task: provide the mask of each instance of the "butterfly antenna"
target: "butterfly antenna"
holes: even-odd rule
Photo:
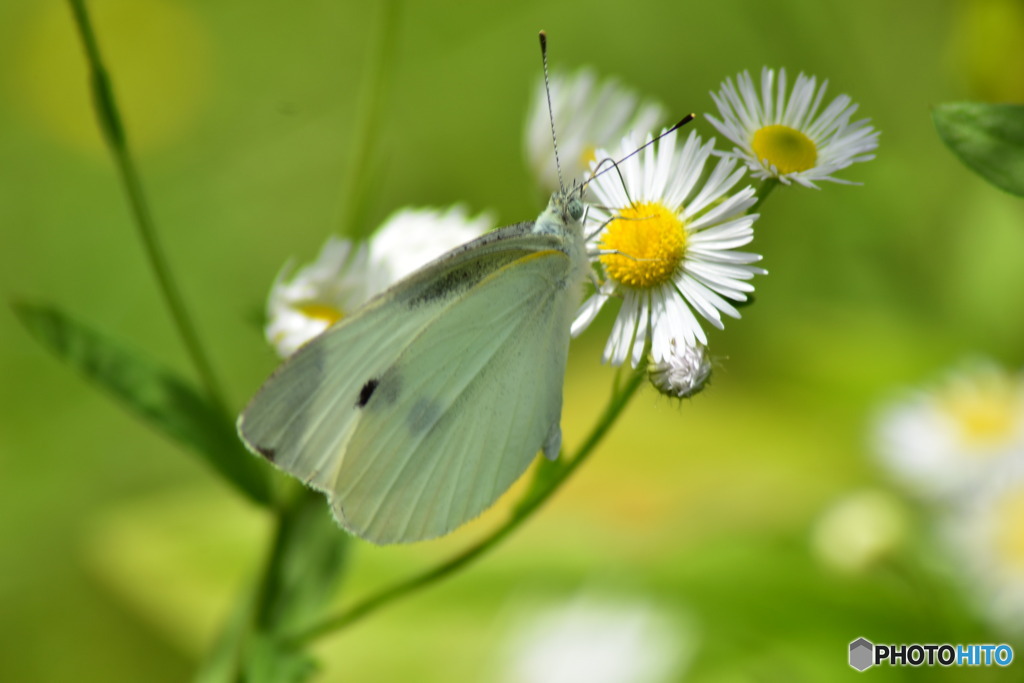
[[[539,31],[539,37],[542,56],[544,83],[549,115],[555,160],[560,189],[564,194],[565,190],[559,160],[553,108],[552,105],[547,54],[547,40],[546,31]]]
[[[645,143],[627,155],[617,161],[607,158],[598,163],[594,173],[587,179],[585,184],[588,183],[604,173],[613,170],[618,170],[618,165],[637,154],[649,146],[695,119],[695,115],[691,113],[687,115],[670,128]],[[600,168],[610,163],[610,167]]]

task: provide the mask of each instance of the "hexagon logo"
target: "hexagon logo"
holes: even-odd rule
[[[855,669],[862,672],[873,665],[873,644],[862,637],[850,643],[849,650],[849,665]]]

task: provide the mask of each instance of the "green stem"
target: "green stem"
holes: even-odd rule
[[[374,45],[370,48],[365,68],[352,140],[353,146],[341,192],[342,199],[339,226],[341,233],[366,238],[369,231],[365,228],[360,228],[366,202],[367,189],[371,173],[368,164],[373,146],[377,140],[376,129],[379,122],[392,71],[391,64],[396,36],[397,19],[400,13],[397,0],[388,0],[380,3],[382,15]]]
[[[387,0],[381,9],[383,13],[368,59],[355,129],[353,150],[342,191],[342,203],[341,230],[349,233],[350,224],[360,215],[366,194],[365,165],[370,156],[383,95],[387,89],[385,81],[390,72],[390,58],[392,54],[398,13],[396,0]],[[281,626],[274,621],[281,616],[274,613],[283,572],[285,566],[300,549],[300,545],[294,542],[298,526],[294,518],[312,497],[318,505],[322,505],[322,496],[310,489],[302,489],[293,496],[281,501],[276,511],[276,525],[252,599],[253,605],[248,617],[247,633],[272,632]],[[244,638],[234,653],[235,672],[243,670]],[[118,132],[120,127],[114,124],[111,129]]]
[[[240,681],[245,667],[246,648],[251,634],[270,630],[270,605],[273,598],[273,589],[280,575],[284,550],[286,546],[285,537],[288,524],[288,516],[296,501],[292,499],[277,510],[273,539],[262,571],[255,586],[241,595],[233,617],[226,625],[216,644],[200,667],[194,682],[201,683],[208,681]]]
[[[270,609],[274,594],[274,587],[279,581],[288,543],[289,521],[295,509],[301,504],[300,495],[319,495],[310,489],[297,492],[277,508],[274,533],[256,590],[252,619],[251,630],[267,630],[271,622]]]
[[[228,412],[225,400],[173,278],[167,260],[158,240],[156,230],[130,149],[109,76],[101,58],[99,47],[85,4],[84,0],[69,0],[74,20],[85,50],[90,76],[90,82],[100,128],[119,172],[144,249],[174,323],[211,402],[227,416]]]
[[[757,198],[756,202],[747,211],[748,214],[756,211],[764,201],[780,183],[777,178],[766,178],[759,187],[756,194]]]
[[[392,585],[362,600],[345,610],[293,635],[289,640],[293,645],[303,646],[320,637],[349,626],[399,598],[435,583],[477,560],[494,548],[535,513],[591,454],[646,378],[646,370],[642,368],[634,372],[625,387],[611,398],[600,419],[575,456],[549,480],[540,491],[527,493],[527,497],[508,520],[488,536],[451,558],[434,567]]]

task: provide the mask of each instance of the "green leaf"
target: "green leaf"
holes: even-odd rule
[[[125,406],[149,424],[196,452],[222,476],[253,501],[265,505],[271,502],[268,476],[261,462],[246,451],[237,437],[229,417],[214,409],[206,399],[173,373],[140,354],[124,347],[50,307],[17,303],[12,306],[17,316],[34,337],[57,356],[115,396]]]
[[[963,102],[941,104],[934,108],[932,114],[934,123],[941,138],[966,165],[994,185],[1012,194],[1024,197],[1024,106],[1018,105]]]

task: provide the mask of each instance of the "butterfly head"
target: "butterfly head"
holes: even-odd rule
[[[564,232],[567,227],[576,227],[580,226],[585,214],[585,206],[580,196],[582,188],[577,188],[572,191],[557,191],[552,194],[547,207],[536,221],[535,231],[541,233],[555,234]]]

